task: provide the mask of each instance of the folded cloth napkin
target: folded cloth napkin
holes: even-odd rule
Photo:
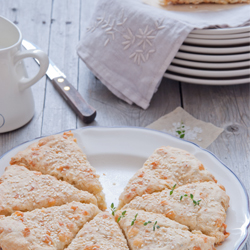
[[[200,28],[218,25],[225,26],[236,26],[241,25],[250,19],[248,11],[244,8],[235,16],[231,10],[229,12],[203,13],[188,13],[170,12],[149,6],[142,3],[138,0],[99,0],[96,5],[91,21],[80,42],[77,47],[77,53],[90,69],[112,93],[130,104],[134,103],[146,110],[149,105],[150,101],[154,93],[157,89],[163,75],[178,51],[183,42],[190,32],[196,27]]]

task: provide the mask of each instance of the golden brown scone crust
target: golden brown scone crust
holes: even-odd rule
[[[65,181],[73,185],[80,190],[87,191],[95,195],[97,199],[99,208],[105,211],[106,207],[105,198],[103,193],[101,184],[94,168],[90,164],[78,145],[77,146],[76,140],[71,132],[66,132],[62,135],[54,135],[43,138],[29,146],[28,148],[23,151],[19,152],[16,156],[12,157],[10,164],[22,165],[31,170],[37,171],[54,176],[58,179]]]
[[[97,215],[94,219],[84,225],[84,226],[79,232],[75,238],[66,250],[111,250],[109,249],[116,250],[129,250],[128,245],[127,247],[127,242],[120,228],[116,222],[115,223],[114,217],[107,212],[102,212]]]
[[[94,195],[78,189],[66,182],[58,180],[54,177],[49,175],[44,175],[40,172],[35,171],[31,171],[22,166],[12,165],[7,167],[4,173],[0,178],[0,215],[9,215],[16,211],[31,211],[37,208],[56,206],[62,205],[74,201],[85,203],[91,203],[97,205],[97,201]]]
[[[198,231],[192,232],[188,231],[187,227],[167,218],[161,214],[157,214],[146,212],[140,210],[136,210],[126,209],[125,217],[120,220],[119,224],[125,234],[128,241],[129,246],[131,250],[149,250],[153,249],[170,250],[185,250],[189,249],[196,250],[215,250],[214,246],[215,238],[207,236],[202,234]],[[116,219],[120,215],[123,210],[121,210],[116,213]],[[135,221],[134,225],[130,225],[136,215],[138,214]],[[144,226],[144,223],[150,221],[152,222]],[[155,229],[154,231],[153,227],[156,221]]]
[[[216,243],[219,243],[225,240],[229,235],[226,231],[226,211],[229,205],[229,197],[226,193],[224,187],[218,185],[213,182],[205,182],[201,183],[196,183],[184,185],[178,188],[174,189],[173,193],[170,195],[171,190],[167,189],[163,191],[152,194],[146,194],[141,197],[137,197],[128,204],[123,207],[123,211],[129,208],[162,214],[169,218],[189,227],[190,230],[200,230],[202,233],[216,238]],[[194,202],[200,200],[199,205],[195,205]],[[189,198],[192,193],[193,199]],[[186,194],[189,196],[184,196]]]
[[[38,209],[24,213],[17,211],[9,217],[0,218],[0,247],[4,250],[63,250],[73,239],[85,223],[93,218],[100,210],[94,204],[84,204],[77,202],[73,202],[65,205],[42,209]]]
[[[143,166],[130,180],[122,193],[119,198],[120,202],[119,205],[119,209],[129,202],[137,196],[141,196],[144,194],[158,192],[163,190],[166,188],[172,188],[176,184],[180,186],[190,183],[197,182],[212,181],[216,181],[213,175],[205,169],[203,165],[199,160],[189,153],[181,149],[171,147],[167,146],[156,149],[154,153],[150,156]]]

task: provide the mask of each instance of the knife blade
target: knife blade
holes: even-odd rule
[[[53,85],[57,90],[63,97],[69,105],[75,112],[83,122],[87,123],[91,123],[95,119],[96,115],[96,110],[85,101],[80,94],[74,87],[66,78],[65,74],[59,70],[59,69],[49,58],[49,66],[47,71],[46,74],[51,81]],[[40,49],[39,47],[30,42],[26,40],[22,40],[22,45],[25,49],[29,50],[36,49]],[[34,58],[35,61],[39,64],[40,64],[38,60]]]

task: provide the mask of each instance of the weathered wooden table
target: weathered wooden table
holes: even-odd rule
[[[116,97],[98,80],[94,76],[77,56],[75,48],[82,35],[82,31],[91,15],[95,0],[86,1],[76,0],[72,1],[50,0],[35,1],[31,0],[0,0],[0,14],[12,21],[21,29],[24,38],[33,42],[46,52],[72,83],[86,100],[90,104],[97,109],[97,118],[90,126],[135,126],[144,127],[164,115],[181,106],[188,112],[197,118],[224,128],[224,132],[207,148],[214,153],[231,169],[235,172],[242,181],[249,192],[250,188],[250,94],[249,84],[230,86],[208,86],[188,84],[167,79],[163,79],[158,91],[154,96],[148,109],[144,110],[136,106],[130,106]],[[13,132],[0,134],[0,156],[20,143],[38,137],[48,135],[69,129],[73,129],[85,126],[54,88],[49,80],[44,77],[32,87],[35,100],[35,117],[25,126]],[[38,67],[32,59],[25,60],[28,72],[37,71]],[[244,249],[250,249],[250,239]]]

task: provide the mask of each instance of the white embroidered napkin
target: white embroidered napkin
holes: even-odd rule
[[[99,0],[96,5],[93,16],[90,22],[89,27],[84,33],[80,42],[77,47],[77,52],[80,57],[92,71],[110,91],[123,100],[130,104],[134,103],[145,109],[149,106],[150,101],[155,91],[156,92],[161,79],[183,42],[190,32],[196,27],[200,28],[217,25],[223,26],[224,25],[236,26],[242,24],[250,19],[245,9],[241,10],[235,17],[235,12],[229,12],[203,13],[189,13],[169,12],[141,3],[140,0]]]
[[[158,120],[147,126],[147,128],[153,129],[165,132],[171,134],[175,136],[195,143],[199,145],[204,148],[208,147],[223,131],[223,129],[215,126],[213,124],[204,122],[195,118],[180,107],[179,107],[170,113],[158,119]]]
[[[77,48],[78,54],[96,76],[117,96],[130,104],[134,103],[145,109],[149,106],[150,101],[159,84],[164,73],[186,37],[193,28],[178,21],[172,19],[168,19],[163,11],[143,4],[135,0],[131,1],[109,0],[100,0],[97,5],[89,28],[83,36],[83,40],[79,44]]]

